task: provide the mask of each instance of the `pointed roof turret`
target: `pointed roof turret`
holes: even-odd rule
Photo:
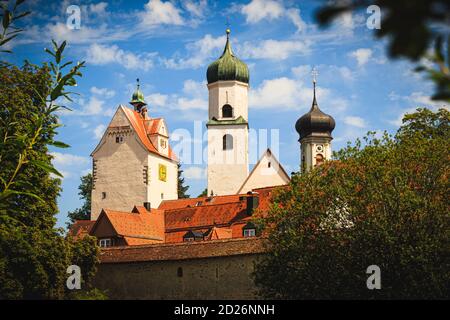
[[[140,90],[140,83],[139,79],[140,78],[136,79],[137,83],[137,87],[135,91],[132,96],[132,100],[129,103],[135,107],[135,110],[139,111],[142,107],[147,105],[146,101],[145,103],[144,95]]]
[[[313,99],[312,106],[308,113],[305,114],[297,120],[295,127],[300,136],[300,140],[306,137],[311,136],[320,136],[332,138],[331,134],[335,127],[335,121],[333,117],[321,111],[318,105],[316,97],[316,86],[317,78],[316,80],[317,73],[314,68],[313,73]]]
[[[226,30],[227,37],[227,41],[223,52],[220,58],[209,65],[207,72],[207,79],[209,84],[219,81],[235,80],[249,84],[249,70],[247,65],[236,57],[233,52],[231,46],[230,35],[231,31],[228,27]]]

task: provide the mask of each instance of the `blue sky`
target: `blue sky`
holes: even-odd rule
[[[64,126],[60,129],[58,139],[71,145],[70,149],[54,150],[54,164],[65,176],[59,204],[58,226],[64,226],[67,213],[80,205],[78,194],[79,177],[91,170],[90,152],[94,149],[117,106],[128,102],[135,87],[135,79],[140,78],[151,116],[165,118],[171,132],[182,129],[193,133],[195,121],[203,121],[200,127],[204,130],[207,117],[207,92],[205,75],[208,64],[220,56],[225,43],[225,33],[227,18],[230,22],[232,43],[235,54],[249,65],[251,81],[249,117],[250,127],[256,129],[279,130],[278,158],[288,172],[297,171],[299,166],[299,151],[298,136],[294,129],[295,121],[310,108],[312,97],[311,69],[314,65],[318,71],[318,100],[320,108],[334,117],[337,124],[334,132],[333,149],[337,150],[370,130],[394,132],[399,125],[402,115],[418,106],[436,108],[441,105],[428,99],[433,90],[431,83],[412,71],[414,66],[403,60],[392,61],[388,59],[385,42],[373,38],[373,31],[366,27],[367,12],[361,11],[343,16],[328,29],[320,29],[314,19],[314,13],[321,1],[258,0],[230,1],[195,0],[183,1],[152,0],[140,1],[115,0],[108,2],[74,1],[33,1],[28,4],[33,13],[23,21],[26,31],[10,46],[14,53],[0,57],[19,64],[26,58],[37,64],[48,59],[43,49],[50,46],[50,39],[67,40],[66,58],[72,60],[86,60],[86,67],[76,90],[80,95],[70,107],[75,111],[62,114],[60,121]],[[197,196],[206,186],[204,165],[183,164],[190,195]],[[70,30],[65,24],[69,16],[66,11],[70,5],[79,5],[81,12],[81,29]]]

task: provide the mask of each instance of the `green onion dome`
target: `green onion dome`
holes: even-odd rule
[[[209,84],[219,81],[223,81],[232,80],[243,82],[249,84],[249,70],[246,64],[235,56],[232,51],[229,36],[231,31],[228,29],[226,30],[227,36],[227,40],[225,48],[223,53],[221,57],[217,60],[210,64],[207,70],[207,80]]]
[[[138,109],[141,107],[146,105],[144,95],[140,90],[140,86],[139,79],[137,79],[137,87],[135,91],[132,95],[132,99],[130,102],[130,104],[134,106],[137,110]]]

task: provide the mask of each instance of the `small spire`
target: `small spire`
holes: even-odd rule
[[[311,74],[313,78],[313,107],[316,106],[317,106],[316,93],[316,87],[318,72],[316,68],[314,66],[311,72]]]

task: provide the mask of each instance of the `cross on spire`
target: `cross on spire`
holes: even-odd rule
[[[313,76],[313,81],[314,85],[315,85],[317,81],[317,77],[319,74],[316,68],[314,66],[311,72],[312,78]]]

